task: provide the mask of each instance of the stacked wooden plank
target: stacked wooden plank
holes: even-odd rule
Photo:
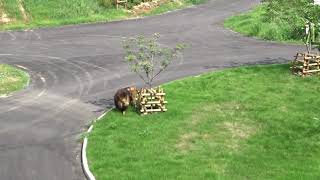
[[[119,6],[122,5],[125,7],[126,10],[127,8],[128,1],[126,0],[116,0],[116,8],[119,9]]]
[[[296,57],[295,55],[295,59],[292,63],[292,68],[291,66],[292,73],[303,76],[307,76],[309,75],[316,74],[320,73],[320,55],[315,53],[297,53]]]
[[[154,88],[146,89],[142,88],[139,92],[137,96],[137,103],[139,110],[142,115],[145,115],[149,113],[158,112],[163,112],[167,111],[166,107],[167,101],[165,101],[165,94],[162,88],[158,87],[159,88],[153,89]]]

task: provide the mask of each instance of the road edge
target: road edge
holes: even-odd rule
[[[96,180],[94,175],[93,174],[90,170],[88,163],[87,154],[86,156],[86,151],[88,144],[88,134],[92,131],[95,122],[100,120],[105,116],[111,111],[115,108],[113,107],[103,113],[95,120],[93,122],[88,129],[86,133],[87,133],[83,140],[81,154],[81,163],[83,171],[85,175],[88,180]]]

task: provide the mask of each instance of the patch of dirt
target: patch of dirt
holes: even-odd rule
[[[1,6],[0,9],[0,24],[8,23],[12,21],[7,15],[4,11],[4,10],[1,9]]]
[[[185,153],[187,153],[188,152],[194,148],[194,143],[195,137],[196,139],[199,135],[199,134],[195,132],[190,132],[192,133],[187,133],[180,136],[178,143],[177,142],[176,147],[180,152]]]
[[[7,77],[7,81],[12,82],[16,82],[20,80],[19,78],[10,76],[11,77]]]
[[[233,150],[238,150],[240,146],[241,141],[248,139],[248,138],[256,133],[257,129],[257,128],[254,127],[243,123],[237,122],[225,122],[220,125],[222,128],[223,129],[227,131],[225,145]]]
[[[200,141],[213,147],[224,147],[228,151],[232,152],[237,151],[240,149],[241,144],[255,134],[258,130],[257,124],[246,118],[246,107],[242,105],[237,102],[227,102],[223,103],[209,104],[208,103],[198,106],[192,114],[189,121],[186,121],[186,124],[182,131],[181,135],[179,137],[175,146],[178,151],[185,154],[197,148],[195,142]],[[211,124],[212,129],[213,130],[201,133],[200,129],[199,129],[202,123]],[[184,129],[190,129],[186,133]]]
[[[191,116],[192,121],[191,119],[190,125],[193,126],[197,125],[202,119],[205,119],[204,115],[206,115],[210,113],[211,112],[215,112],[218,114],[224,114],[224,112],[233,113],[241,108],[239,104],[235,102],[226,102],[228,103],[218,104],[204,104],[200,106],[201,108],[202,109],[197,109],[195,113]]]
[[[151,12],[154,8],[158,7],[163,4],[169,1],[167,0],[153,0],[149,2],[143,2],[136,6],[134,6],[132,11],[135,16],[138,16],[144,13],[146,13]]]

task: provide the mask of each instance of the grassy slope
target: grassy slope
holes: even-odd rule
[[[320,125],[319,105],[320,101],[316,92],[320,90],[319,77],[300,78],[289,74],[289,65],[273,65],[269,66],[246,67],[226,70],[172,82],[163,86],[167,92],[168,112],[146,116],[140,116],[131,111],[123,117],[119,112],[113,111],[96,124],[89,138],[88,156],[91,169],[98,179],[195,179],[318,179],[320,175],[320,135],[319,131]]]
[[[289,23],[281,22],[281,24],[274,22],[267,22],[264,18],[264,14],[266,13],[264,4],[260,4],[259,6],[248,12],[235,16],[229,18],[224,22],[225,27],[229,28],[235,31],[248,36],[252,36],[267,40],[272,40],[286,42],[298,43],[302,43],[302,39],[298,39],[294,38],[290,34],[292,28]]]
[[[145,16],[148,16],[160,14],[171,11],[179,9],[181,9],[195,5],[198,5],[207,2],[207,0],[184,0],[180,1],[169,1],[169,2],[164,4],[159,7],[156,8],[150,12],[149,12],[143,15]]]
[[[19,29],[39,27],[55,26],[67,24],[74,24],[87,22],[108,21],[112,20],[121,19],[127,16],[127,14],[124,10],[107,9],[98,4],[98,1],[92,0],[93,1],[81,0],[67,0],[69,1],[61,0],[24,0],[23,3],[25,9],[28,15],[28,23],[24,22],[18,9],[18,4],[17,0],[9,0],[4,2],[4,8],[6,11],[6,13],[16,20],[14,23],[7,24],[0,26],[0,29]]]
[[[20,29],[40,27],[46,27],[63,25],[68,24],[73,24],[104,21],[108,21],[124,19],[128,18],[133,15],[121,9],[119,10],[106,8],[100,5],[97,0],[67,0],[24,0],[23,3],[24,6],[29,18],[28,22],[24,22],[21,14],[18,7],[18,0],[6,0],[3,4],[5,10],[9,17],[17,20],[13,23],[0,25],[0,30],[16,29]],[[162,13],[176,9],[179,9],[196,4],[206,1],[204,0],[181,0],[182,4],[175,3],[171,2],[171,1],[161,6],[144,15],[154,15]]]
[[[10,93],[21,89],[25,87],[27,84],[29,80],[29,78],[28,74],[21,70],[20,70],[8,65],[0,64],[0,95],[5,95]]]

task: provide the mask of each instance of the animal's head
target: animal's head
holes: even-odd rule
[[[127,89],[130,93],[130,94],[132,97],[133,98],[137,95],[138,91],[138,89],[134,86],[130,87],[127,88]]]
[[[127,90],[132,93],[132,92],[136,92],[137,90],[138,89],[134,86],[130,87],[128,87]]]
[[[123,98],[122,96],[121,101],[125,106],[129,106],[130,104],[130,97],[126,96],[124,97]]]

